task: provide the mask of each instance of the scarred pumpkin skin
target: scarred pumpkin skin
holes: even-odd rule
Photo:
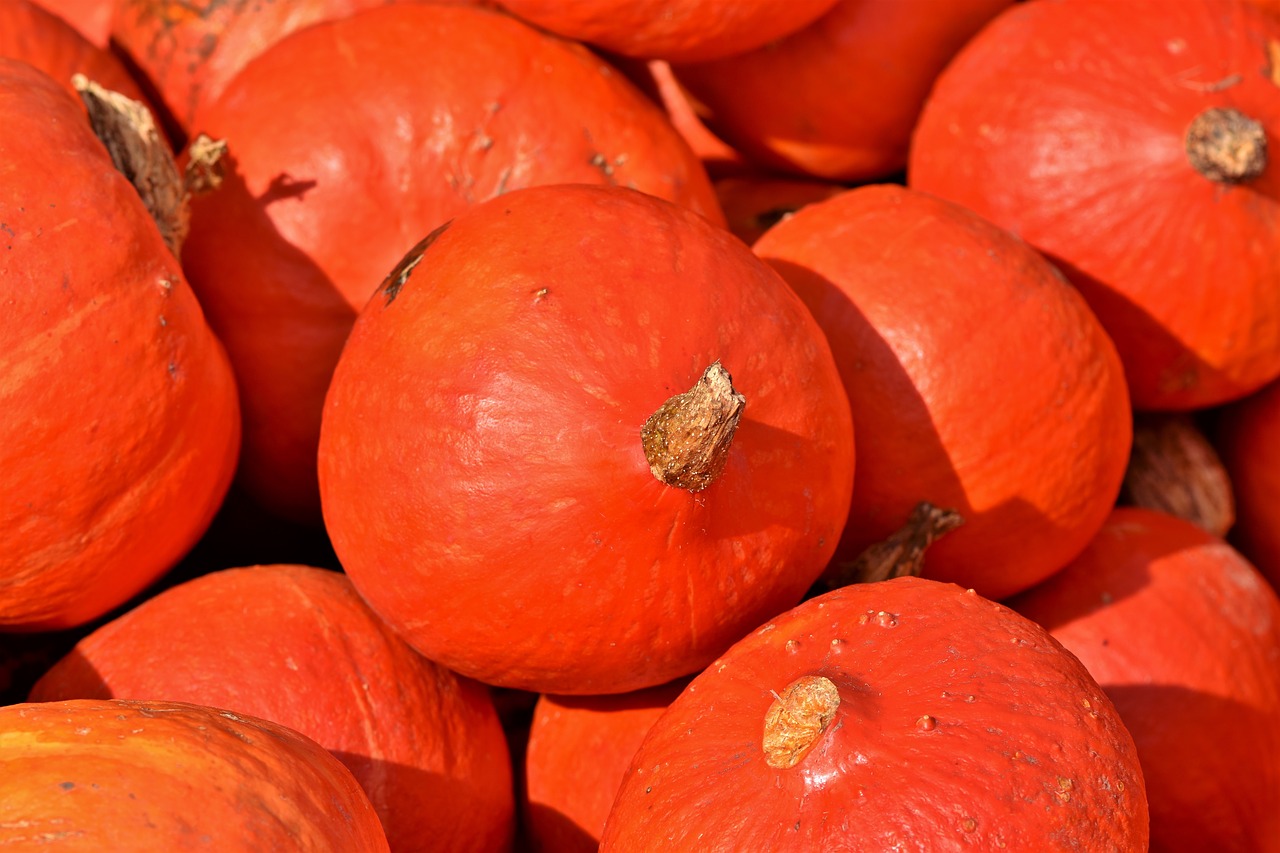
[[[169,701],[74,700],[0,706],[0,846],[7,851],[36,851],[169,853],[173,851],[215,850],[233,853],[284,850],[314,853],[383,853],[390,850],[373,807],[345,766],[315,742],[281,725],[220,709]]]
[[[1234,181],[1213,180],[1198,171],[1187,154],[1187,135],[1194,119],[1209,108],[1232,108],[1258,122],[1273,145],[1280,132],[1280,94],[1268,45],[1280,41],[1280,20],[1272,20],[1243,3],[1200,0],[1177,2],[1054,1],[1016,4],[970,42],[937,82],[914,135],[908,177],[910,186],[949,198],[1015,232],[1047,254],[1082,292],[1119,348],[1136,409],[1187,410],[1216,405],[1247,395],[1280,374],[1280,255],[1272,250],[1280,211],[1280,172],[1272,162],[1256,177]]]
[[[0,56],[23,61],[45,72],[71,94],[75,91],[71,83],[72,76],[79,72],[104,87],[137,100],[144,100],[141,90],[116,56],[88,39],[67,22],[40,4],[19,0],[3,0],[0,4]]]
[[[1010,4],[1011,0],[842,0],[812,24],[779,41],[717,61],[672,64],[675,78],[689,90],[710,130],[757,164],[795,174],[846,182],[884,178],[905,168],[912,129],[934,79],[957,50],[986,22]]]
[[[1230,540],[1264,575],[1275,589],[1280,590],[1280,383],[1273,383],[1259,391],[1222,409],[1213,434],[1214,444],[1228,473],[1235,499],[1236,521],[1230,532]]]
[[[806,26],[834,6],[838,0],[500,0],[500,5],[517,16],[557,34],[627,56],[676,61],[698,61],[715,59],[759,48]]]
[[[53,630],[89,622],[130,598],[169,569],[197,541],[211,521],[231,481],[239,440],[239,411],[231,369],[179,267],[133,187],[115,169],[104,147],[91,133],[82,107],[50,78],[22,62],[0,61],[0,205],[0,280],[4,281],[5,309],[0,314],[0,462],[0,630]]]
[[[1031,586],[1062,567],[1089,543],[1117,499],[1131,442],[1131,416],[1121,363],[1105,332],[1079,295],[1030,247],[975,214],[943,200],[894,185],[862,187],[806,207],[767,231],[752,247],[800,294],[828,336],[856,417],[859,440],[853,505],[831,575],[865,548],[898,530],[921,500],[960,513],[964,524],[931,546],[924,557],[923,576],[959,583],[995,600]]]
[[[1005,607],[957,586],[913,577],[845,587],[807,601],[746,636],[697,676],[652,727],[635,756],[606,823],[600,851],[696,849],[702,851],[918,850],[1135,851],[1147,849],[1147,808],[1142,776],[1132,740],[1109,700],[1081,665],[1041,627]],[[794,764],[766,759],[766,717],[794,681],[826,678],[839,701],[814,728]]]
[[[277,565],[221,570],[166,590],[90,634],[35,684],[30,701],[99,698],[143,699],[157,697],[223,708],[277,722],[310,737],[342,759],[365,790],[381,818],[392,848],[398,851],[502,851],[510,848],[514,825],[511,770],[502,729],[487,690],[419,656],[369,609],[343,574],[306,566]]]
[[[1149,793],[1152,851],[1210,850],[1261,853],[1280,850],[1280,625],[1280,600],[1252,565],[1226,543],[1185,520],[1144,508],[1117,508],[1090,546],[1068,567],[1043,584],[1009,601],[1009,606],[1040,623],[1081,660],[1109,696],[1135,740]]]
[[[462,214],[412,252],[363,311],[339,363],[325,408],[318,463],[326,525],[344,567],[370,604],[424,654],[466,675],[500,686],[574,695],[633,691],[692,673],[755,625],[796,603],[826,565],[847,514],[853,474],[853,425],[830,349],[806,308],[778,276],[726,231],[669,202],[623,188],[561,185],[514,191]],[[717,478],[699,492],[658,481],[642,446],[641,430],[668,398],[685,393],[717,360],[746,404]]]
[[[197,201],[183,260],[215,330],[226,343],[241,384],[246,434],[241,476],[245,489],[267,508],[293,519],[320,522],[314,457],[325,390],[352,321],[380,281],[421,236],[479,201],[525,186],[569,182],[627,185],[676,201],[722,222],[713,190],[702,166],[659,111],[619,74],[587,51],[499,13],[472,8],[413,3],[376,9],[296,33],[258,58],[196,122],[196,128],[229,143],[235,172],[221,190]],[[316,78],[316,67],[346,67],[344,74]]]
[[[522,806],[523,824],[529,849],[535,853],[596,853],[607,816],[628,768],[649,729],[688,683],[685,678],[626,694],[574,697],[543,694],[535,705],[525,759],[525,783]]]

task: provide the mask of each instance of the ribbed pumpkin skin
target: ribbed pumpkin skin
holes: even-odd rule
[[[715,59],[758,48],[808,25],[835,5],[838,0],[501,0],[500,5],[514,14],[552,32],[627,56],[682,61],[697,61]]]
[[[218,709],[169,701],[73,700],[0,706],[0,848],[16,853],[55,850],[71,853],[204,851],[256,853],[273,850],[315,853],[377,853],[390,850],[374,810],[348,769],[319,745],[284,726]]]
[[[1243,396],[1280,374],[1280,255],[1272,250],[1280,212],[1280,172],[1275,165],[1275,140],[1280,137],[1280,89],[1268,76],[1268,43],[1280,39],[1280,19],[1270,20],[1244,4],[1214,0],[1111,2],[1104,0],[1018,3],[970,42],[937,82],[914,135],[908,174],[910,186],[954,200],[1022,236],[1053,259],[1087,298],[1121,352],[1135,408],[1181,410],[1210,406]],[[1209,107],[1232,107],[1261,123],[1272,142],[1271,163],[1259,177],[1239,184],[1217,183],[1197,172],[1186,155],[1184,137],[1193,118]]]
[[[714,61],[674,65],[674,75],[705,109],[704,118],[714,132],[753,161],[773,169],[832,180],[859,181],[882,178],[906,166],[910,134],[933,81],[959,47],[1012,0],[841,0],[824,16],[790,36],[751,51]]]
[[[1032,585],[1059,569],[1084,548],[1106,517],[1119,493],[1131,442],[1131,415],[1121,366],[1113,346],[1079,295],[1033,249],[980,217],[946,201],[893,185],[863,187],[805,208],[768,230],[753,247],[801,296],[827,334],[854,411],[859,440],[853,503],[836,561],[850,560],[900,527],[920,500],[959,512],[966,522],[931,546],[924,559],[924,576],[955,582],[996,600]]]
[[[1139,508],[1119,508],[1079,559],[1042,585],[1009,601],[1010,606],[1047,627],[1088,669],[1110,697],[1135,740],[1148,789],[1153,851],[1213,850],[1259,853],[1280,850],[1280,615],[1280,599],[1251,565],[1221,540],[1178,518]]]
[[[1145,851],[1148,809],[1134,744],[1111,704],[1083,666],[1036,624],[968,590],[920,578],[906,577],[877,583],[852,585],[809,600],[745,637],[692,681],[650,730],[633,761],[606,824],[600,851],[685,850],[853,851],[908,850]],[[838,687],[841,704],[811,750],[792,767],[777,770],[766,763],[762,746],[766,710],[790,683],[803,676],[825,676]]]
[[[1229,534],[1232,542],[1264,575],[1275,589],[1280,590],[1280,383],[1275,383],[1223,409],[1216,423],[1214,444],[1229,474],[1235,499],[1236,521]]]
[[[357,777],[380,815],[392,848],[398,851],[503,851],[510,847],[514,811],[510,764],[500,723],[486,688],[458,677],[414,652],[368,609],[344,575],[311,567],[278,565],[223,570],[168,589],[85,637],[33,687],[31,701],[83,698],[168,699],[224,708],[277,722],[310,737],[339,757]]]
[[[631,186],[687,205],[719,221],[717,202],[704,169],[654,104],[587,50],[535,30],[507,16],[478,9],[413,3],[377,9],[296,33],[258,58],[196,122],[194,128],[229,141],[237,177],[193,206],[192,232],[182,256],[194,286],[233,359],[242,390],[246,429],[242,483],[265,506],[295,519],[320,521],[314,458],[325,389],[353,319],[385,275],[421,236],[477,202],[526,185],[577,182]],[[316,77],[317,68],[346,68],[342,74]]]
[[[535,706],[526,753],[523,824],[529,848],[534,853],[595,853],[610,809],[627,770],[646,733],[688,682],[683,679],[631,693],[602,696],[567,697],[542,694]]]
[[[135,82],[115,56],[93,42],[43,5],[21,0],[3,0],[0,4],[0,56],[21,60],[45,72],[68,91],[74,93],[71,83],[72,75],[79,72],[100,85],[138,100],[144,97]]]
[[[169,252],[133,187],[115,170],[102,144],[92,134],[82,108],[50,78],[19,62],[0,62],[0,206],[0,281],[4,281],[5,309],[0,315],[0,531],[0,630],[52,630],[90,621],[122,603],[168,570],[203,534],[227,490],[235,464],[240,424],[233,376],[223,350],[210,331],[173,255]]]
[[[629,189],[560,185],[511,192],[461,215],[426,248],[396,288],[379,291],[361,314],[339,364],[326,404],[318,462],[326,525],[343,566],[369,603],[426,656],[487,683],[541,692],[580,694],[624,692],[669,681],[704,666],[746,630],[796,603],[828,562],[847,513],[853,477],[853,426],[829,347],[807,310],[781,279],[730,234],[680,207]],[[641,444],[641,426],[669,397],[685,392],[718,359],[747,403],[720,478],[699,493],[663,484],[652,474]]]

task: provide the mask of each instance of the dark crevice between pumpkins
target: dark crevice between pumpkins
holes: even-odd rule
[[[377,290],[385,297],[384,307],[388,306],[395,300],[414,269],[418,265],[429,248],[450,226],[454,220],[450,219],[431,231],[408,251],[387,276]]]
[[[666,400],[641,428],[642,445],[652,473],[661,483],[697,493],[716,481],[724,470],[733,438],[745,408],[746,400],[733,386],[730,374],[717,360],[707,368],[691,389]]]
[[[1202,176],[1219,183],[1230,184],[1245,182],[1262,175],[1267,163],[1267,136],[1261,123],[1232,108],[1210,108],[1198,114],[1188,127],[1184,141],[1186,153],[1191,164]]]
[[[810,594],[815,595],[853,584],[874,582],[904,576],[921,576],[926,551],[938,539],[963,524],[964,518],[955,510],[940,508],[929,502],[923,500],[914,507],[906,523],[884,540],[869,546],[852,561],[837,565],[835,571],[829,573]]]
[[[1235,503],[1229,475],[1210,441],[1200,430],[1191,416],[1183,413],[1143,413],[1135,417],[1131,452],[1121,491],[1120,503],[1156,510],[1184,519],[1219,537],[1225,537],[1235,521]]]

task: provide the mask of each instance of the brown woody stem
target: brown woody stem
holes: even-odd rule
[[[883,541],[867,547],[855,560],[840,567],[825,583],[832,589],[856,583],[868,583],[908,575],[917,576],[921,574],[925,552],[940,537],[962,525],[964,520],[958,512],[937,507],[926,501],[915,505],[906,524]]]
[[[709,366],[691,389],[668,399],[645,423],[641,431],[642,445],[653,475],[664,484],[694,492],[707,488],[721,475],[727,461],[729,449],[745,407],[745,398],[734,388],[729,374],[718,361]]]
[[[1123,485],[1122,498],[1126,503],[1160,511],[1185,519],[1218,536],[1224,536],[1234,523],[1235,509],[1231,483],[1225,468],[1209,441],[1199,430],[1189,415],[1145,414],[1135,419],[1131,454]]]
[[[813,747],[832,721],[840,704],[839,688],[829,679],[822,676],[803,676],[789,684],[775,699],[766,712],[762,742],[766,763],[775,769],[787,769],[797,765]]]
[[[1239,183],[1261,175],[1267,164],[1267,140],[1265,131],[1261,123],[1232,108],[1210,108],[1199,114],[1189,125],[1185,138],[1185,148],[1188,158],[1195,169],[1206,178],[1221,183]]]

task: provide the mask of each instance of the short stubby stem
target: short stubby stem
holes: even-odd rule
[[[831,723],[840,704],[839,690],[833,681],[823,676],[803,676],[790,683],[780,694],[774,693],[775,700],[766,711],[762,743],[766,764],[776,769],[787,769],[795,766],[810,752]]]
[[[1210,108],[1197,115],[1188,128],[1185,138],[1185,149],[1192,166],[1205,177],[1220,183],[1238,183],[1250,180],[1262,174],[1267,164],[1267,140],[1265,130],[1261,123],[1232,108]]]
[[[747,401],[733,386],[730,375],[718,360],[707,368],[694,386],[687,391],[671,397],[651,415],[641,429],[642,445],[653,475],[664,484],[694,492],[704,490],[719,478],[728,460],[729,449]]]

